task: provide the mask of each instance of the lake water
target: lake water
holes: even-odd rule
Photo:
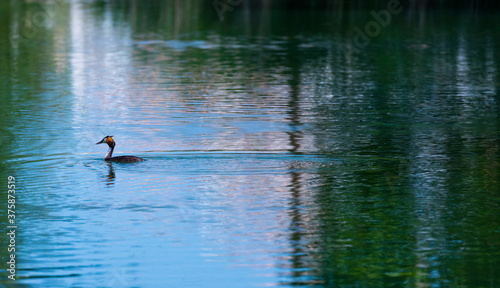
[[[189,0],[173,2],[105,1],[1,1],[0,6],[0,164],[1,187],[0,220],[3,232],[0,238],[1,287],[476,287],[500,287],[500,54],[499,13],[481,11],[417,11],[402,5],[402,12],[390,14],[387,25],[376,24],[370,11],[258,9],[239,4],[219,15],[212,3]],[[107,146],[94,144],[112,134],[117,144],[113,155],[137,155],[147,161],[128,164],[103,162]],[[12,224],[15,225],[15,280],[9,279],[9,267]],[[8,192],[8,176],[14,177],[16,195]],[[8,195],[15,196],[15,209],[8,211]]]

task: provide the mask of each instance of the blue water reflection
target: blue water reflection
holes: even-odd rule
[[[108,165],[101,160],[71,160],[59,165],[65,169],[55,174],[52,167],[39,164],[36,175],[25,175],[38,180],[33,185],[46,188],[39,191],[34,187],[24,187],[23,192],[30,195],[30,205],[22,210],[22,235],[32,235],[25,239],[21,255],[25,259],[33,259],[22,272],[27,283],[43,283],[47,277],[55,277],[50,282],[56,286],[121,286],[154,286],[158,283],[179,284],[190,286],[220,285],[228,287],[242,281],[248,285],[272,284],[274,278],[282,269],[275,263],[280,259],[286,260],[289,249],[288,228],[290,210],[289,179],[287,164],[296,162],[309,163],[303,171],[313,170],[327,160],[309,156],[297,157],[286,154],[180,153],[156,155],[150,153],[147,162],[128,165],[112,163]]]
[[[351,44],[353,28],[369,21],[360,11],[335,14],[316,10],[288,13],[266,9],[255,11],[243,5],[223,22],[201,2],[190,1],[157,3],[73,1],[51,8],[54,14],[27,39],[21,21],[49,4],[7,2],[0,4],[0,11],[9,11],[5,27],[0,25],[0,61],[0,115],[0,175],[16,175],[18,236],[18,283],[27,287],[247,287],[276,286],[363,287],[491,287],[500,281],[497,273],[500,239],[499,156],[498,39],[492,30],[500,18],[486,13],[472,22],[469,14],[421,14],[418,22],[410,11],[393,21],[364,51],[345,57]],[[114,155],[133,155],[145,158],[145,162],[126,164],[103,162],[107,147],[94,144],[106,135],[113,135],[117,144]],[[8,239],[0,236],[0,247],[5,247]],[[1,285],[12,285],[9,279],[0,279]],[[6,224],[5,206],[0,216]],[[474,37],[481,31],[480,42]]]

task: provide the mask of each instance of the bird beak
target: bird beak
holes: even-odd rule
[[[96,143],[97,144],[95,145],[100,144],[104,143],[104,139],[102,140],[101,141]]]

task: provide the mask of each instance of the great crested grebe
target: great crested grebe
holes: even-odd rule
[[[109,148],[110,148],[108,152],[104,158],[105,161],[120,162],[135,162],[146,161],[143,159],[138,157],[132,156],[122,156],[112,157],[112,155],[114,148],[116,144],[112,138],[114,136],[106,136],[99,142],[95,145],[104,143],[108,144]]]

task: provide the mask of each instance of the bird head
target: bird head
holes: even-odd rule
[[[104,143],[108,144],[109,147],[114,147],[115,145],[115,143],[113,139],[111,138],[114,136],[105,136],[101,141],[96,143],[96,145],[98,144],[102,144]]]

